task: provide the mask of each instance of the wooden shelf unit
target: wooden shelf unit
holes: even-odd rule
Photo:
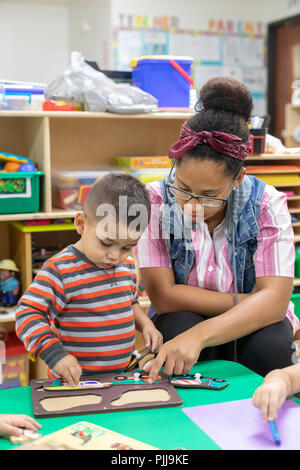
[[[0,116],[0,151],[13,153],[31,158],[37,165],[39,170],[43,171],[40,211],[36,213],[23,213],[20,202],[20,214],[0,214],[0,259],[9,257],[15,260],[21,271],[21,286],[23,292],[32,281],[32,267],[31,250],[32,240],[35,235],[31,232],[22,232],[12,221],[65,218],[74,218],[76,210],[62,210],[52,206],[51,176],[55,170],[86,170],[111,166],[115,156],[160,156],[167,155],[168,148],[178,137],[181,126],[191,115],[190,113],[157,113],[129,115],[106,113],[76,112],[27,112],[1,111]],[[14,321],[11,314],[7,319],[7,323]],[[5,321],[3,316],[1,321]]]
[[[37,163],[38,169],[43,171],[41,204],[39,212],[25,214],[21,212],[17,214],[0,214],[0,259],[8,257],[14,259],[21,269],[22,291],[30,284],[32,277],[31,252],[32,232],[20,232],[11,222],[26,220],[51,219],[68,217],[73,218],[77,211],[58,209],[52,206],[51,177],[54,170],[85,170],[111,166],[115,156],[158,156],[167,155],[168,148],[178,137],[181,126],[192,114],[186,113],[157,113],[134,115],[125,115],[106,113],[74,112],[25,112],[1,111],[0,116],[0,151],[9,152],[30,157]],[[298,165],[300,174],[300,146],[298,155],[272,155],[266,154],[248,157],[245,164],[249,167],[263,165]],[[276,185],[279,189],[294,190],[295,196],[288,198],[288,205],[291,213],[297,215],[300,211],[300,184],[284,185]],[[294,225],[295,241],[300,241],[300,222]]]

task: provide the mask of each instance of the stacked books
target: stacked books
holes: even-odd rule
[[[300,184],[300,167],[296,165],[266,165],[254,166],[250,165],[245,167],[247,171],[247,174],[251,174],[255,176],[268,184],[275,186],[286,186],[291,185]]]
[[[138,157],[115,157],[113,162],[114,166],[118,167],[123,171],[130,174],[138,179],[145,184],[162,179],[169,173],[171,166],[171,160],[166,156],[147,156],[145,157],[142,156]]]

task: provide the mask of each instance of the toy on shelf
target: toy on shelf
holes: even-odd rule
[[[11,161],[9,161],[5,163],[2,170],[0,171],[5,172],[33,172],[37,171],[35,166],[31,163],[23,163],[21,164],[17,162]]]
[[[32,163],[32,160],[26,157],[6,152],[2,152],[1,150],[0,155],[0,160],[4,162],[13,162],[21,164],[26,163]]]
[[[64,101],[55,101],[47,100],[43,102],[42,109],[44,111],[80,111],[80,109],[78,105],[73,105],[68,103]]]
[[[0,214],[9,214],[34,212],[38,212],[40,204],[40,178],[43,174],[43,172],[37,170],[36,166],[32,160],[22,156],[0,151]]]
[[[0,152],[1,172],[31,172],[38,171],[33,161],[29,158],[5,152]]]
[[[19,280],[15,276],[16,272],[20,272],[16,265],[14,261],[9,259],[4,259],[0,261],[0,285],[1,301],[1,305],[6,307],[10,307],[16,305],[18,301],[19,292],[20,288],[20,284]]]
[[[31,163],[24,163],[20,165],[18,169],[19,172],[32,172],[36,171],[36,167]]]
[[[34,226],[39,226],[46,225],[50,225],[52,221],[50,220],[52,219],[40,219],[36,220],[32,220],[24,221],[20,222],[25,226],[29,226],[27,227]]]
[[[6,172],[18,172],[21,165],[20,164],[20,163],[15,162],[11,161],[4,163],[3,170],[1,171]]]

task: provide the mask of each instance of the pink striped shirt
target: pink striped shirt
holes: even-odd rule
[[[294,237],[291,220],[286,201],[286,195],[278,191],[272,186],[267,185],[263,196],[258,223],[260,231],[258,237],[258,246],[253,258],[257,277],[270,276],[279,276],[294,277]],[[224,221],[215,228],[212,237],[208,230],[207,224],[200,224],[190,232],[195,254],[195,261],[189,274],[188,281],[189,285],[226,293],[234,293],[234,284],[233,275],[228,256],[228,244],[224,232]],[[161,188],[159,182],[154,182],[147,185],[151,200],[152,208],[151,220],[147,229],[138,243],[137,254],[138,263],[140,268],[153,267],[163,267],[172,268],[171,264],[167,241],[162,235],[159,224],[160,212],[163,201]],[[286,314],[292,325],[294,332],[298,330],[300,326],[299,320],[294,313],[294,304],[290,302]]]

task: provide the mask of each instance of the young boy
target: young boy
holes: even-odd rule
[[[282,369],[277,369],[270,372],[265,377],[262,385],[258,387],[253,396],[252,399],[254,406],[260,409],[263,418],[265,422],[274,420],[277,416],[279,410],[282,405],[288,396],[290,396],[300,392],[300,364],[296,364]]]
[[[50,369],[49,377],[61,377],[72,386],[77,385],[81,375],[123,371],[129,363],[135,344],[135,328],[143,334],[145,345],[150,346],[153,353],[158,352],[162,344],[162,336],[158,331],[139,305],[137,299],[136,276],[134,261],[128,254],[137,243],[149,221],[150,211],[150,201],[144,185],[132,176],[118,173],[111,173],[94,183],[84,203],[83,211],[76,214],[74,223],[80,238],[78,242],[67,247],[47,261],[20,300],[16,312],[16,332],[28,351],[44,360]]]

